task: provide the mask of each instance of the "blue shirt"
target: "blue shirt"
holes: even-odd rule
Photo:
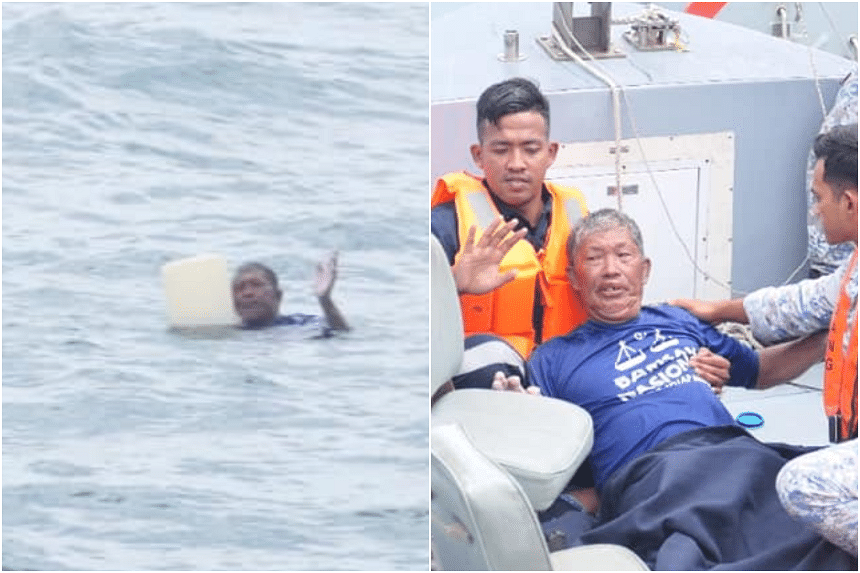
[[[320,316],[297,313],[286,315],[280,315],[273,320],[273,322],[261,328],[280,327],[289,327],[289,333],[296,338],[325,338],[333,336],[333,331],[329,326],[326,320]],[[243,327],[247,329],[258,329],[251,327]]]
[[[552,339],[534,350],[528,365],[531,383],[539,385],[543,395],[569,401],[589,411],[594,425],[594,443],[590,457],[596,487],[599,491],[612,472],[673,435],[700,427],[735,424],[734,419],[714,393],[709,383],[696,375],[688,361],[703,346],[731,361],[730,384],[751,387],[757,382],[759,366],[757,353],[734,339],[718,332],[683,309],[665,305],[657,307],[643,307],[637,318],[624,324],[607,324],[590,321],[566,335]]]

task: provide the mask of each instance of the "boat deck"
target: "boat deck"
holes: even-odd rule
[[[750,433],[763,442],[778,442],[797,445],[819,446],[828,444],[828,424],[823,412],[822,396],[823,374],[823,363],[818,363],[794,381],[765,390],[749,390],[742,388],[726,387],[722,395],[723,402],[729,411],[736,417],[743,412],[750,411],[760,414],[764,420],[764,424],[759,428],[748,429]]]

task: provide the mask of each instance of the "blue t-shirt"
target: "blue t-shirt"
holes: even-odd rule
[[[289,327],[288,331],[291,336],[297,338],[324,338],[332,336],[334,332],[329,326],[326,320],[320,316],[297,313],[286,315],[279,315],[273,321],[262,328],[279,327]],[[258,329],[260,328],[243,327],[247,329]]]
[[[538,385],[543,395],[567,400],[587,410],[594,421],[594,444],[590,457],[596,486],[599,491],[612,472],[673,435],[700,427],[735,424],[734,419],[715,395],[708,382],[696,375],[688,361],[703,346],[731,361],[729,384],[750,387],[756,384],[759,368],[758,356],[754,351],[711,327],[679,307],[664,305],[657,307],[643,307],[637,319],[618,325],[590,321],[568,334],[552,339],[535,349],[528,363],[530,382]]]

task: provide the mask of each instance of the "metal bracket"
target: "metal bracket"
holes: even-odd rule
[[[681,28],[678,20],[670,18],[655,6],[647,8],[642,14],[615,23],[629,24],[631,28],[622,35],[632,46],[641,51],[688,51],[680,43]],[[675,36],[674,42],[669,39],[671,34]]]
[[[572,61],[573,59],[562,50],[553,36],[541,36],[536,39],[537,43],[542,47],[553,60],[558,61]],[[626,54],[611,44],[608,52],[588,52],[596,59],[625,58]]]
[[[560,46],[555,36],[551,34],[547,36],[538,37],[537,41],[554,60],[563,61],[573,60],[564,48],[586,57],[585,51],[591,56],[598,59],[626,56],[610,45],[611,27],[611,2],[591,2],[591,16],[574,16],[573,2],[554,2],[552,25],[558,36],[565,46]]]

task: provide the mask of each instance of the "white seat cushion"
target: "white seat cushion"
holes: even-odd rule
[[[499,465],[480,452],[458,424],[441,424],[433,424],[431,431],[431,477],[432,489],[431,502],[432,512],[431,529],[439,565],[445,570],[492,570],[509,571],[550,569],[549,555],[537,517],[522,488],[514,478]]]
[[[458,422],[479,450],[506,469],[520,484],[536,510],[541,511],[548,508],[569,481],[590,451],[593,441],[592,420],[585,410],[562,400],[517,393],[477,389],[462,389],[445,394],[432,408],[432,423]]]
[[[431,361],[430,394],[432,396],[457,373],[460,367],[464,351],[463,325],[459,302],[452,274],[445,254],[437,238],[431,235],[430,239],[431,261],[431,302],[430,306],[431,316]]]

